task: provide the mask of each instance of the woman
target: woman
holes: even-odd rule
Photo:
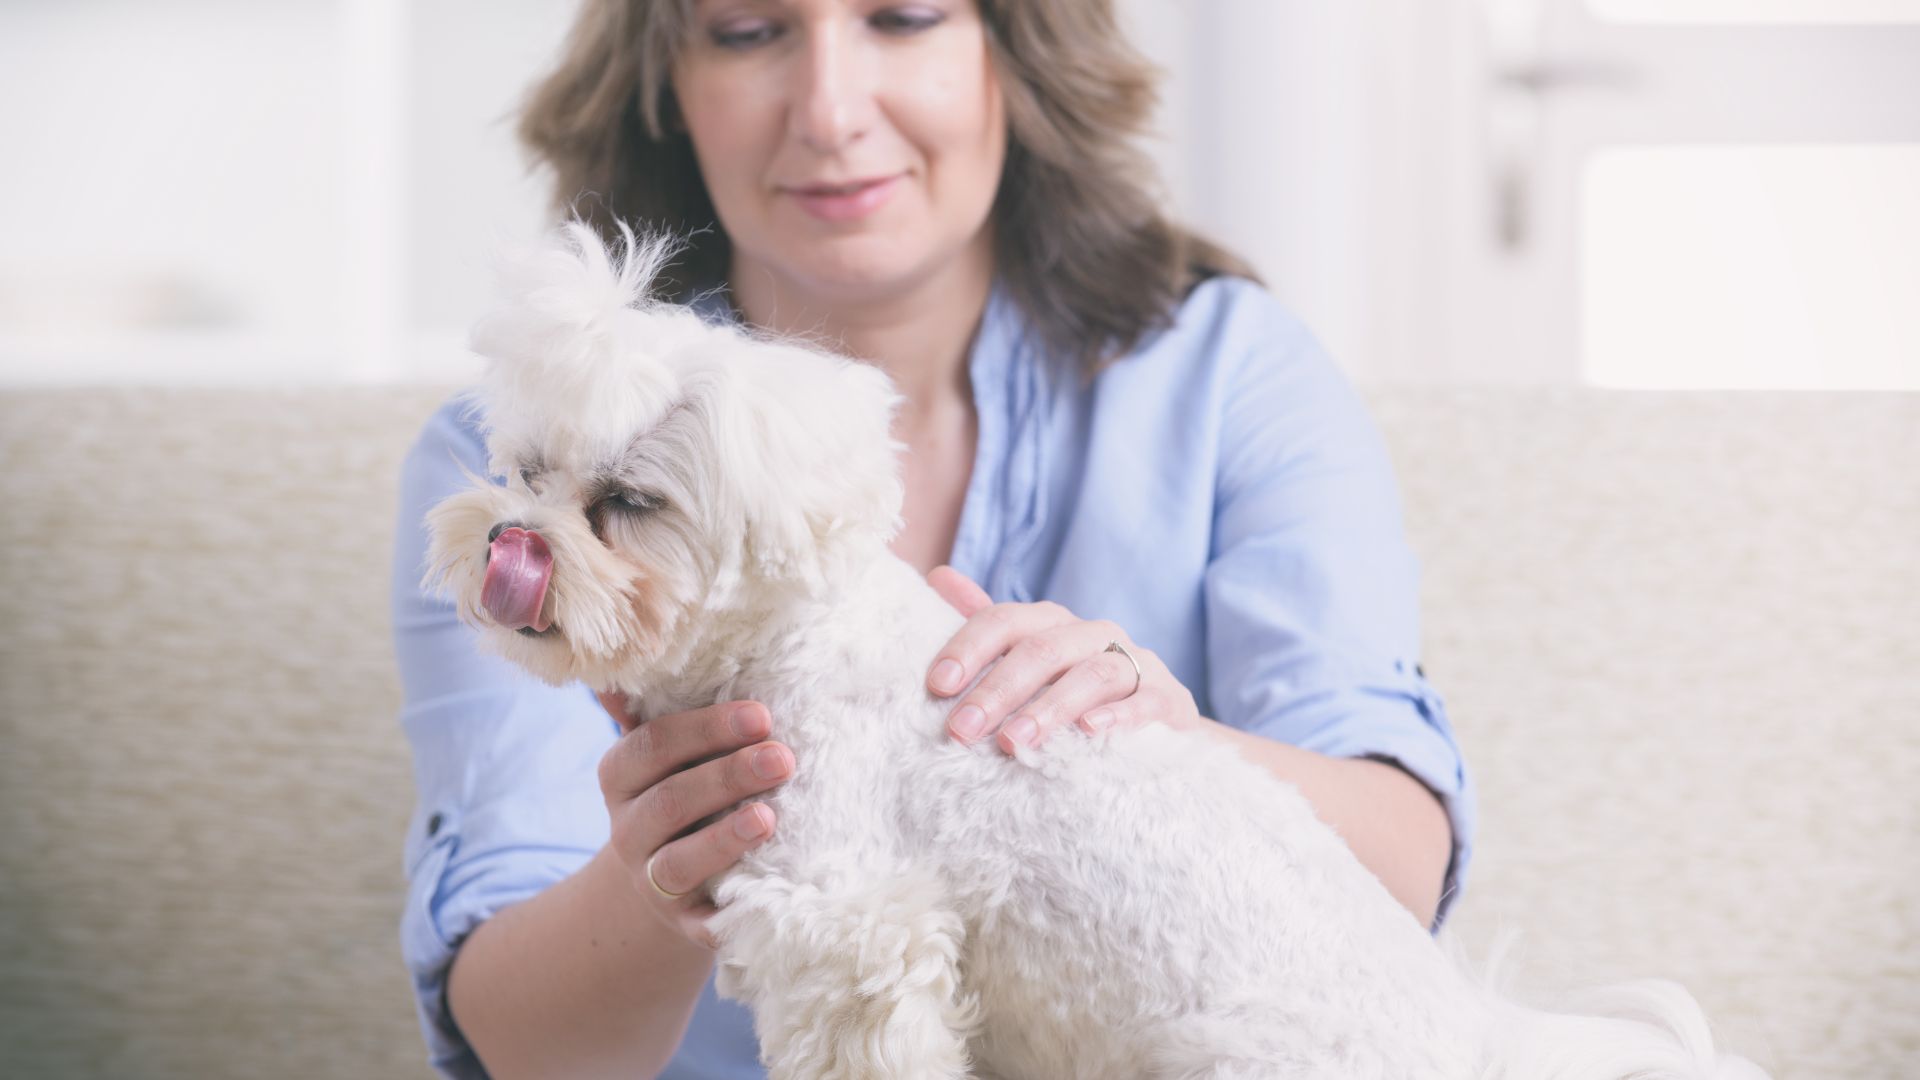
[[[560,68],[532,97],[522,135],[556,169],[560,199],[610,232],[616,218],[698,234],[666,287],[707,315],[814,337],[887,370],[907,399],[896,421],[908,494],[895,549],[971,618],[928,669],[929,692],[952,697],[951,738],[1033,744],[1111,725],[1163,722],[1223,740],[1299,789],[1416,918],[1434,924],[1467,866],[1473,799],[1442,707],[1416,666],[1415,576],[1383,447],[1353,394],[1304,329],[1257,286],[1239,261],[1161,219],[1127,137],[1147,116],[1152,83],[1116,31],[1109,0],[588,0]],[[485,462],[477,430],[451,406],[433,419],[407,462],[396,566],[396,627],[421,802],[407,843],[411,888],[402,934],[435,1064],[452,1075],[758,1077],[750,1017],[714,996],[698,886],[779,831],[763,795],[806,767],[775,739],[782,719],[743,701],[647,720],[608,716],[583,687],[554,691],[478,653],[447,605],[418,592],[423,513]]]

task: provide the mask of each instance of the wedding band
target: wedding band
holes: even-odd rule
[[[645,866],[645,872],[649,883],[658,894],[670,901],[675,901],[687,895],[687,893],[676,893],[670,892],[662,887],[654,876],[653,868],[654,860],[657,856],[657,851],[654,856],[650,856]]]
[[[1116,652],[1125,657],[1132,666],[1135,674],[1135,684],[1127,696],[1131,696],[1139,690],[1141,683],[1141,669],[1138,662],[1128,649],[1117,640],[1113,640],[1104,651],[1109,652]]]

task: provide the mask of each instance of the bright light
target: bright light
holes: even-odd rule
[[[1583,363],[1587,380],[1605,386],[1657,388],[1920,389],[1920,182],[1920,146],[1811,146],[1634,148],[1607,150],[1590,159],[1585,178],[1582,214]]]
[[[1588,8],[1599,18],[1616,21],[1653,23],[1780,24],[1848,24],[1920,22],[1920,0],[1588,0]]]

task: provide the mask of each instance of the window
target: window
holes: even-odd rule
[[[1920,389],[1920,241],[1920,145],[1698,146],[1608,148],[1589,160],[1582,195],[1582,351],[1586,378],[1603,386],[1647,388]]]
[[[1590,11],[1604,19],[1625,22],[1681,24],[1843,24],[1920,22],[1920,0],[1587,0]]]

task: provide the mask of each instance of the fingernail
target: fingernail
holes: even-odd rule
[[[732,727],[737,737],[748,740],[757,740],[769,733],[770,723],[763,709],[753,706],[743,706],[732,713],[730,718]]]
[[[962,706],[949,721],[952,732],[963,740],[971,741],[979,737],[983,732],[986,725],[986,718],[983,710],[972,704]]]
[[[772,780],[781,776],[784,771],[784,763],[780,751],[773,746],[763,746],[752,755],[751,766],[755,774],[762,780]]]
[[[1107,730],[1114,723],[1114,715],[1109,709],[1095,709],[1084,716],[1090,734]]]
[[[733,827],[737,837],[744,840],[753,839],[764,834],[766,830],[765,813],[756,805],[747,808],[736,816]]]
[[[955,660],[948,658],[940,661],[934,668],[931,679],[931,684],[935,690],[949,693],[959,688],[964,672],[962,666]]]
[[[1037,734],[1037,725],[1033,718],[1025,715],[1016,717],[1007,724],[1004,730],[1006,737],[1015,744],[1031,746]]]

